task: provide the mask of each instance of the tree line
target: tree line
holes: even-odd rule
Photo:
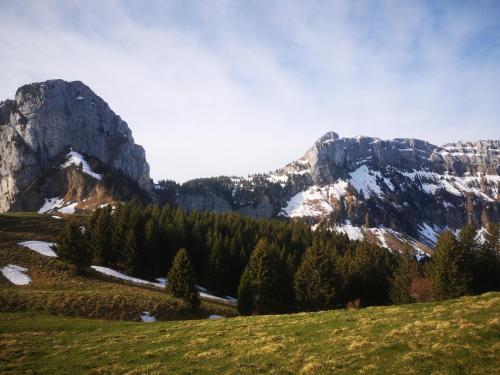
[[[108,206],[95,211],[83,229],[71,222],[57,241],[56,250],[60,257],[74,264],[78,271],[84,271],[91,263],[113,268],[134,276],[151,279],[168,274],[170,293],[183,298],[195,308],[199,303],[195,285],[202,285],[217,294],[238,296],[238,308],[241,314],[259,314],[323,310],[349,305],[364,306],[411,302],[454,297],[498,289],[500,272],[498,225],[492,225],[483,244],[477,241],[477,229],[470,225],[463,228],[457,237],[448,231],[440,236],[432,257],[417,261],[412,248],[407,248],[400,255],[364,241],[351,241],[347,236],[320,226],[314,231],[304,223],[273,219],[255,219],[232,213],[185,212],[180,208],[150,205],[144,207],[135,200],[112,208]]]

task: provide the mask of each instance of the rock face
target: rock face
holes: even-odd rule
[[[112,171],[117,171],[138,184],[140,188],[148,192],[152,192],[152,182],[149,176],[149,167],[146,161],[144,149],[134,143],[131,132],[126,123],[110,109],[108,105],[88,87],[79,81],[69,82],[61,80],[51,80],[45,82],[26,85],[18,89],[14,100],[8,100],[0,103],[0,212],[8,211],[37,178],[45,173],[59,160],[71,150],[93,157]]]
[[[433,246],[439,233],[446,229],[457,230],[467,223],[485,226],[491,221],[500,221],[500,140],[490,140],[471,142],[459,142],[438,147],[425,141],[414,139],[402,139],[384,140],[372,137],[341,138],[335,132],[329,132],[322,137],[300,158],[273,172],[244,178],[225,178],[196,180],[197,189],[193,190],[191,182],[175,187],[174,202],[188,209],[214,210],[214,196],[221,211],[230,210],[258,217],[284,217],[306,220],[312,224],[325,223],[332,228],[346,233],[353,239],[368,238],[385,247],[393,248],[405,243]]]

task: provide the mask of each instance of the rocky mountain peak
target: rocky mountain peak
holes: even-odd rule
[[[7,211],[16,199],[36,178],[50,167],[57,160],[71,150],[94,157],[113,171],[117,171],[134,181],[145,191],[152,191],[152,185],[144,149],[140,146],[135,144],[129,127],[121,118],[110,109],[107,103],[98,96],[87,86],[80,81],[69,82],[61,80],[50,80],[45,82],[33,83],[21,87],[16,91],[15,99],[0,103],[0,153],[1,157],[0,172],[0,211]]]

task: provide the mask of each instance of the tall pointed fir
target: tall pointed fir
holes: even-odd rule
[[[250,258],[243,275],[247,278],[248,288],[251,292],[251,298],[244,296],[253,302],[252,310],[259,314],[275,313],[285,311],[290,307],[292,301],[286,300],[287,295],[284,274],[284,262],[280,256],[280,251],[277,245],[261,239],[257,244]],[[247,293],[247,290],[243,290]]]
[[[198,293],[196,289],[196,281],[194,271],[192,267],[191,262],[186,249],[182,248],[177,253],[167,276],[167,292],[171,293],[174,297],[182,298],[191,308],[195,309],[200,305],[200,301]]]

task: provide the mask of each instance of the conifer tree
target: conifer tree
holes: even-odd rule
[[[433,254],[430,270],[434,291],[437,298],[442,299],[456,298],[471,293],[472,278],[469,270],[470,268],[467,250],[463,247],[451,232],[447,231],[440,235]]]
[[[333,307],[335,301],[336,289],[336,277],[334,257],[333,253],[326,248],[313,245],[306,250],[301,263],[295,275],[294,281],[295,299],[301,308],[314,311],[327,309]]]
[[[473,268],[474,290],[475,293],[483,293],[489,291],[496,291],[500,290],[500,226],[496,223],[490,223],[487,231],[485,235],[484,243],[479,246],[475,256]]]
[[[198,293],[196,289],[196,282],[194,272],[186,249],[182,248],[177,253],[167,276],[167,291],[176,297],[181,298],[192,308],[197,308],[200,304]]]
[[[254,311],[260,314],[264,314],[282,311],[286,309],[286,304],[291,301],[284,301],[283,268],[283,261],[280,257],[279,248],[273,243],[269,243],[262,238],[257,244],[251,256],[245,271],[250,283],[250,288],[252,295]]]
[[[114,250],[112,238],[113,228],[113,219],[111,213],[111,208],[108,206],[104,208],[96,210],[95,218],[89,232],[91,249],[96,259],[97,263],[107,266],[114,266],[116,262],[117,258]]]
[[[86,238],[81,229],[76,222],[71,221],[66,226],[63,232],[58,238],[56,242],[55,251],[59,258],[73,265],[78,273],[82,273],[90,266],[92,255],[87,242]]]
[[[410,295],[412,283],[418,276],[418,265],[412,248],[408,245],[403,249],[402,253],[397,255],[395,269],[391,281],[391,287],[390,294],[391,302],[395,304],[405,304],[415,302],[415,299]]]
[[[241,278],[240,283],[238,289],[238,296],[237,309],[241,315],[250,315],[254,309],[254,303],[253,298],[252,287],[249,272],[244,272]]]

